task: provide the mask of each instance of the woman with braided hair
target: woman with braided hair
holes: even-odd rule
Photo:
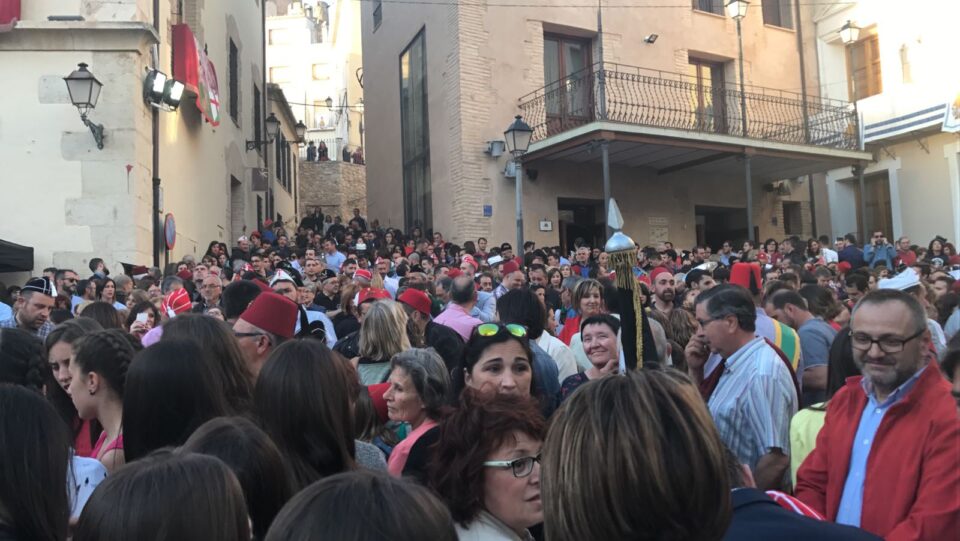
[[[108,471],[113,471],[125,463],[122,428],[123,397],[127,370],[134,357],[139,346],[131,336],[117,329],[112,329],[91,333],[79,339],[74,345],[74,357],[70,365],[71,380],[68,390],[81,419],[97,419],[103,427],[103,431],[90,456],[100,461]]]

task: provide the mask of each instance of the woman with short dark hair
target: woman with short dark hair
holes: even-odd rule
[[[71,454],[69,433],[53,407],[36,391],[16,385],[2,384],[0,388],[0,489],[0,539],[64,541],[67,537],[70,508],[67,490],[68,466]]]
[[[441,426],[439,438],[429,472],[429,484],[447,505],[456,524],[459,540],[532,540],[527,529],[543,521],[543,510],[540,498],[540,452],[545,424],[537,403],[524,396],[498,394],[494,395],[468,390],[464,395],[459,409],[448,417]]]
[[[73,537],[73,541],[124,541],[128,540],[177,541],[249,541],[251,537],[248,515],[241,486],[233,472],[220,459],[200,454],[174,454],[168,451],[161,451],[124,467],[104,481],[92,497],[81,515]]]
[[[274,518],[293,494],[280,451],[266,433],[249,420],[242,417],[220,417],[209,421],[199,427],[180,449],[179,453],[197,453],[213,456],[223,461],[237,476],[244,494],[248,512],[252,523],[253,539],[263,539]]]
[[[351,402],[358,389],[357,376],[348,362],[318,341],[300,340],[284,343],[274,351],[265,363],[257,381],[254,394],[255,411],[262,427],[273,439],[284,456],[291,472],[295,492],[324,477],[355,468],[355,448]]]
[[[335,475],[315,483],[299,493],[280,512],[266,537],[266,541],[310,541],[318,539],[364,541],[380,541],[387,538],[393,541],[457,541],[457,536],[448,510],[428,489],[413,483],[392,478],[388,475],[360,470]]]
[[[590,317],[584,320],[581,326],[581,335],[583,350],[592,365],[586,371],[569,376],[562,383],[560,391],[560,401],[564,400],[579,387],[588,381],[614,375],[619,372],[620,349],[618,337],[620,326],[619,320],[612,316],[604,314]]]
[[[157,343],[139,352],[127,372],[123,404],[123,421],[125,456],[127,463],[140,459],[156,449],[183,444],[195,429],[210,419],[228,414],[229,410],[221,389],[214,384],[214,377],[207,363],[203,361],[204,352],[194,341],[180,340],[170,340]]]
[[[533,354],[530,348],[527,331],[523,326],[514,324],[486,323],[476,327],[465,346],[461,364],[452,372],[452,383],[454,396],[458,396],[468,387],[485,392],[508,394],[515,394],[526,397],[536,395],[538,386],[534,384],[536,375],[533,368]],[[537,395],[537,399],[543,398]]]

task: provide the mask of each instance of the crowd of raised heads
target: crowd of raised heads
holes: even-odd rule
[[[484,541],[729,540],[838,540],[943,541],[960,533],[960,262],[951,243],[939,236],[924,247],[876,232],[862,244],[855,238],[742,242],[680,251],[667,241],[614,257],[579,238],[569,250],[475,240],[454,244],[435,231],[386,229],[355,212],[346,224],[317,210],[294,227],[268,222],[230,247],[220,242],[161,268],[90,260],[89,273],[56,267],[3,291],[0,311],[0,541],[69,540],[455,540]]]

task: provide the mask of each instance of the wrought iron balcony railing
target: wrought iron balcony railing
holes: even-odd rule
[[[810,96],[805,99],[797,93],[752,86],[745,86],[746,115],[747,121],[745,134],[739,85],[729,84],[719,87],[704,86],[693,76],[604,62],[602,70],[599,64],[569,75],[519,99],[525,121],[534,129],[533,142],[597,121],[602,121],[712,133],[789,143],[853,150],[858,148],[857,118],[853,106],[847,102]]]

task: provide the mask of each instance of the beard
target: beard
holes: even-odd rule
[[[669,302],[674,300],[675,296],[675,292],[672,288],[664,291],[658,295],[663,301]]]

